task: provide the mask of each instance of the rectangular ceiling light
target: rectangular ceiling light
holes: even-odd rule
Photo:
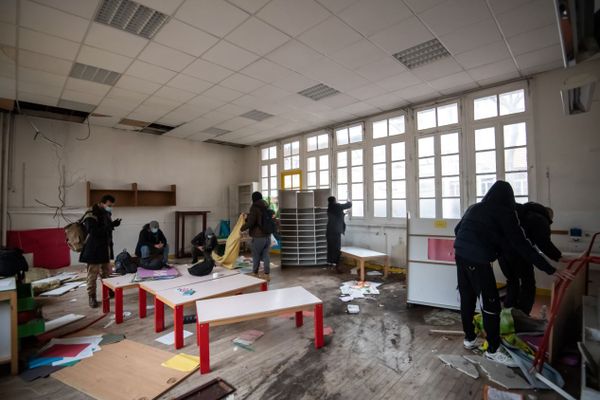
[[[203,130],[202,132],[211,134],[215,135],[219,135],[231,132],[230,130],[227,130],[214,127],[213,127]]]
[[[117,81],[120,78],[121,74],[117,72],[104,69],[89,65],[79,63],[75,63],[72,68],[69,76],[79,79],[85,80],[108,85],[113,86]]]
[[[272,114],[266,113],[255,109],[246,113],[240,116],[246,118],[251,119],[257,121],[262,121],[266,119],[275,116]]]
[[[450,56],[450,54],[446,48],[440,43],[438,39],[433,39],[428,41],[404,50],[392,55],[409,69],[413,69],[418,67],[438,60],[442,58]]]
[[[315,101],[317,101],[327,97],[335,95],[341,92],[333,88],[323,84],[319,84],[312,87],[303,90],[297,93]]]
[[[102,23],[128,32],[148,39],[152,38],[164,24],[168,19],[168,15],[162,13],[158,11],[129,0],[103,0],[99,10],[95,18],[96,22]]]

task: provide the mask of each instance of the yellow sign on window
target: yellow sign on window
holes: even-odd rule
[[[442,219],[437,219],[439,220],[434,220],[434,227],[439,229],[443,229],[447,228],[447,221]]]

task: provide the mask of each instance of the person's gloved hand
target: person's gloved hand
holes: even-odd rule
[[[119,218],[119,219],[114,220],[112,223],[113,227],[117,227],[120,226],[122,219]]]

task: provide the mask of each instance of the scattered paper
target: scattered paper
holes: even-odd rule
[[[349,296],[342,296],[338,297],[344,302],[349,302],[353,300],[354,298],[352,296],[348,295]]]
[[[381,272],[373,270],[366,272],[366,275],[371,276],[382,276],[383,274]]]
[[[360,311],[360,309],[358,305],[349,304],[347,307],[347,310],[349,314],[358,314]]]
[[[85,318],[85,315],[73,314],[68,314],[58,318],[45,322],[45,333],[68,324],[79,320]]]
[[[83,283],[81,282],[68,282],[57,288],[52,290],[41,293],[40,296],[60,296],[83,285]]]
[[[39,354],[40,357],[74,357],[80,353],[90,345],[87,344],[55,344]]]
[[[354,300],[354,299],[365,298],[365,295],[376,295],[381,294],[377,288],[382,284],[368,281],[363,282],[353,281],[346,281],[340,286],[340,290],[343,295],[339,298],[344,302],[348,302]]]
[[[172,345],[175,343],[175,339],[174,332],[170,332],[170,333],[155,339],[157,341],[166,345]],[[184,329],[183,334],[184,339],[192,335],[194,333],[185,330]]]
[[[29,365],[30,368],[47,365],[57,366],[64,365],[86,358],[93,356],[94,352],[101,350],[99,344],[102,339],[102,335],[94,335],[92,336],[66,338],[54,338],[38,352],[38,357],[30,360]]]
[[[161,364],[162,366],[184,372],[191,372],[199,367],[199,357],[183,353],[180,353]]]
[[[264,332],[256,330],[250,330],[244,332],[239,336],[233,339],[232,342],[236,345],[251,351],[254,351],[252,347],[253,343],[257,340],[264,335]]]
[[[105,328],[105,329],[109,327],[113,324],[115,323],[115,319],[111,319],[103,328]]]

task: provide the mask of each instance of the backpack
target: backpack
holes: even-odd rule
[[[82,218],[75,222],[66,225],[64,229],[66,238],[66,242],[69,248],[73,251],[78,253],[82,251],[85,244],[87,240],[88,234],[83,223],[84,219],[88,217],[93,218],[97,220],[97,217],[92,214],[91,210],[85,213]]]
[[[137,272],[137,264],[133,260],[132,256],[128,253],[125,248],[121,253],[119,253],[115,259],[115,272],[119,274],[124,275],[128,273],[133,273]]]
[[[212,271],[215,265],[214,261],[210,256],[203,261],[195,264],[191,267],[187,269],[189,273],[194,276],[202,276],[209,275]]]
[[[28,269],[28,265],[23,255],[23,250],[16,248],[0,247],[0,276],[5,276],[7,277],[17,275],[17,280],[20,281],[24,278],[25,273]]]
[[[277,227],[275,221],[272,216],[272,210],[268,209],[264,212],[262,212],[261,219],[260,229],[266,234],[272,234],[276,232],[277,231]]]

